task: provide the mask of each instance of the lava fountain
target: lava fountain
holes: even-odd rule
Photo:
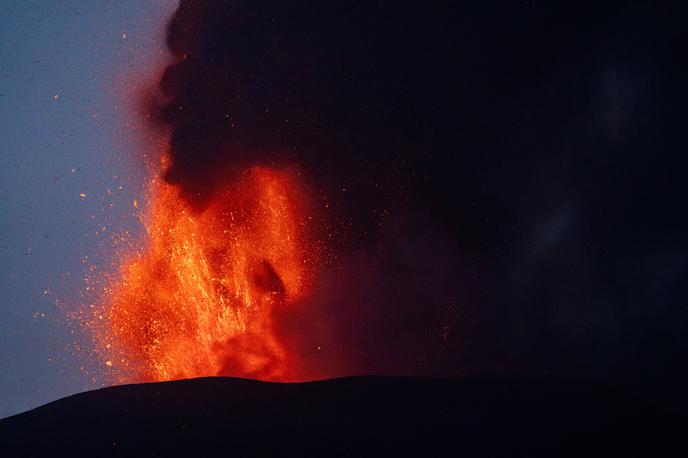
[[[319,251],[312,231],[313,212],[308,189],[298,169],[254,166],[247,168],[218,189],[203,209],[195,209],[181,196],[178,188],[157,177],[151,181],[150,201],[143,219],[147,236],[145,247],[127,258],[106,293],[104,319],[93,321],[92,331],[106,363],[121,381],[158,381],[203,376],[228,375],[270,380],[299,380],[299,362],[297,353],[289,351],[279,337],[275,315],[278,310],[298,306],[298,299],[307,294],[312,281]]]

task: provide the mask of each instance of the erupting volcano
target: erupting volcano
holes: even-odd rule
[[[220,189],[201,211],[193,209],[174,186],[160,179],[152,180],[149,211],[144,221],[148,238],[147,248],[124,263],[120,278],[115,281],[109,292],[106,324],[96,328],[96,335],[101,347],[119,353],[118,358],[106,360],[108,366],[121,365],[120,377],[157,381],[213,375],[230,375],[272,380],[293,380],[299,377],[298,355],[289,352],[276,333],[275,310],[298,307],[297,300],[308,292],[319,250],[312,234],[313,209],[306,186],[296,168],[272,168],[254,166],[246,169]]]
[[[685,28],[674,8],[641,2],[476,2],[257,0],[178,0],[159,3],[165,14],[149,18],[162,27],[150,37],[138,17],[151,10],[134,1],[86,11],[80,1],[52,8],[17,7],[0,44],[4,59],[0,119],[10,127],[0,150],[2,229],[0,256],[6,271],[0,317],[0,417],[84,388],[100,387],[0,421],[0,448],[6,456],[211,456],[226,452],[245,456],[476,456],[669,456],[685,448],[688,339],[688,217],[681,197],[688,197],[682,95],[686,80],[677,44]],[[80,330],[63,327],[52,315],[52,300]],[[75,272],[87,277],[80,298],[73,297]]]

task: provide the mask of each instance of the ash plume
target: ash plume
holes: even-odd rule
[[[200,211],[222,183],[249,165],[300,166],[329,214],[324,225],[331,256],[316,291],[301,315],[280,317],[284,338],[310,354],[314,374],[325,365],[330,373],[376,372],[431,375],[508,372],[581,372],[590,377],[621,377],[633,368],[662,369],[683,376],[670,367],[685,350],[686,312],[679,307],[687,266],[688,252],[683,239],[688,223],[676,200],[686,194],[682,179],[686,160],[671,168],[677,149],[686,142],[675,137],[680,111],[669,101],[683,74],[673,60],[675,34],[681,33],[669,10],[643,3],[609,2],[594,8],[575,2],[556,6],[522,2],[441,5],[418,2],[205,1],[183,0],[169,24],[167,42],[174,59],[159,81],[165,102],[156,109],[158,122],[171,127],[171,165],[165,177]],[[655,351],[667,356],[661,362],[647,356]]]

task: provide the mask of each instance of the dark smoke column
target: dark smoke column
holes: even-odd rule
[[[449,22],[447,15],[415,5],[356,2],[297,2],[182,1],[168,26],[167,44],[174,58],[159,82],[164,101],[155,108],[158,122],[171,127],[170,166],[164,179],[178,187],[196,211],[203,211],[220,187],[252,166],[299,167],[313,185],[326,217],[311,224],[321,224],[327,250],[313,296],[305,299],[305,312],[295,318],[285,311],[278,327],[299,353],[311,354],[312,367],[305,371],[316,377],[362,373],[430,374],[453,372],[450,348],[456,345],[457,310],[460,292],[452,249],[454,244],[447,229],[431,219],[427,204],[444,206],[417,168],[444,140],[436,122],[435,103],[446,103],[452,76],[441,68],[449,63],[450,28],[437,27],[437,17]]]

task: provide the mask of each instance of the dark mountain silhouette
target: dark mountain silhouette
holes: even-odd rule
[[[402,455],[425,456],[445,453],[490,456],[686,456],[686,418],[658,411],[609,387],[557,380],[445,380],[369,376],[290,384],[272,383],[230,378],[208,378],[112,387],[75,395],[0,421],[0,448],[3,457],[18,456],[217,456],[314,455],[321,456]]]

